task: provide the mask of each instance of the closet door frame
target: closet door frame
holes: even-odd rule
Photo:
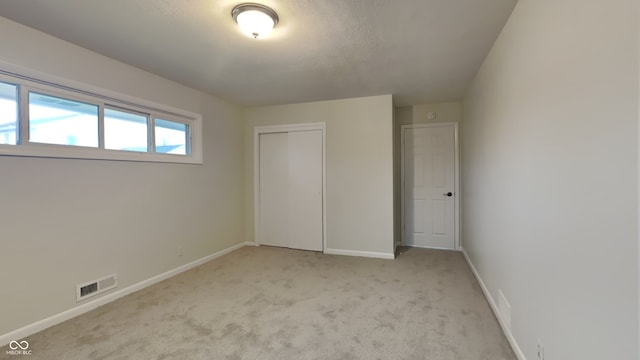
[[[254,166],[253,171],[254,195],[254,241],[259,246],[260,222],[260,201],[261,197],[260,190],[260,135],[262,134],[320,130],[322,134],[322,227],[323,231],[322,238],[323,241],[322,248],[325,253],[327,248],[326,229],[326,138],[326,123],[321,122],[315,123],[289,124],[280,125],[266,126],[255,127],[253,144],[254,154],[253,162]]]

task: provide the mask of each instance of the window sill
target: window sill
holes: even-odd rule
[[[203,164],[202,158],[186,155],[160,154],[140,153],[127,151],[109,150],[94,148],[74,146],[74,147],[59,145],[37,144],[26,144],[24,145],[0,145],[0,156],[33,157],[96,160],[124,161],[143,162],[177,163],[192,164]]]

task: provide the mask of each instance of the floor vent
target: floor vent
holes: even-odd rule
[[[76,293],[76,297],[77,301],[80,301],[98,294],[109,290],[117,286],[117,275],[113,274],[103,278],[93,281],[77,285]]]

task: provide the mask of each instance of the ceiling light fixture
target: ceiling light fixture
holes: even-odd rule
[[[232,16],[241,29],[243,33],[254,38],[263,37],[270,33],[279,20],[277,13],[272,9],[264,5],[253,3],[243,3],[234,7],[231,13]]]

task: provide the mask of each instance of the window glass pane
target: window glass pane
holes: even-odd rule
[[[15,145],[17,142],[18,113],[17,92],[17,86],[15,85],[0,82],[0,144],[6,144]]]
[[[29,92],[29,140],[32,142],[79,146],[98,147],[98,106],[72,100],[37,93]]]
[[[147,129],[147,116],[113,109],[105,108],[104,116],[105,149],[121,150],[143,152],[148,152]]]
[[[190,154],[190,150],[188,141],[189,131],[189,125],[177,122],[159,119],[155,119],[155,149],[156,153],[176,154],[185,155]]]

